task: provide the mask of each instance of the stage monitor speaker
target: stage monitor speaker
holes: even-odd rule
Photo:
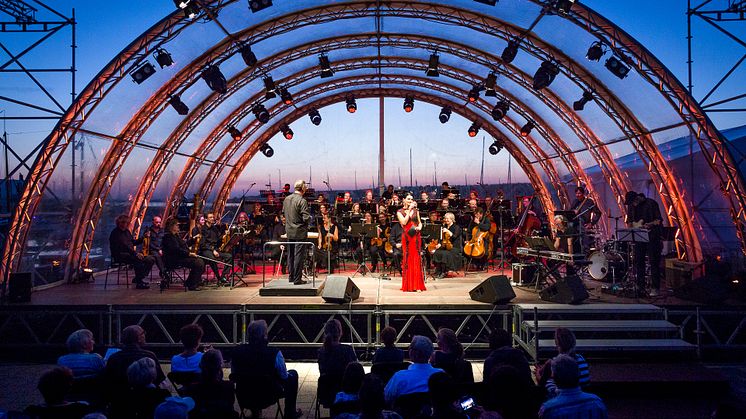
[[[729,296],[729,290],[728,285],[725,279],[709,276],[705,276],[694,280],[674,290],[674,296],[685,300],[713,305],[724,302]]]
[[[343,276],[328,276],[325,282],[322,295],[322,298],[327,302],[339,304],[347,303],[358,299],[360,294],[360,290],[349,277]]]
[[[32,273],[28,272],[21,272],[19,273],[11,273],[9,278],[8,289],[8,297],[11,302],[30,302],[31,298],[32,282]]]
[[[498,276],[492,276],[486,279],[481,283],[470,291],[469,294],[472,300],[494,304],[505,304],[517,296],[510,284],[508,277],[504,275],[500,275]]]
[[[559,281],[552,285],[540,291],[540,298],[545,301],[566,304],[578,304],[590,297],[580,277],[576,276],[568,276],[563,280]]]

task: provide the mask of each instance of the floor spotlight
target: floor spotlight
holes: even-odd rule
[[[184,116],[189,113],[189,109],[187,105],[181,100],[179,95],[170,95],[168,101],[171,106],[175,109],[178,114]]]
[[[234,139],[232,140],[238,141],[240,140],[242,136],[241,131],[240,131],[234,126],[229,126],[228,131],[229,135]]]
[[[479,97],[479,90],[480,90],[478,86],[474,86],[468,93],[468,101],[471,103],[478,101]]]
[[[517,54],[519,45],[518,41],[514,40],[510,40],[504,50],[502,51],[501,56],[502,61],[506,63],[511,63],[515,58]]]
[[[412,111],[414,107],[414,98],[411,96],[406,96],[404,100],[403,107],[404,111],[408,113]]]
[[[475,122],[469,127],[468,132],[469,137],[475,137],[478,133],[482,125],[477,122]]]
[[[249,6],[252,12],[255,13],[271,6],[273,5],[272,0],[249,0]]]
[[[321,69],[320,78],[327,78],[332,77],[334,73],[331,68],[329,59],[327,55],[322,53],[319,57],[319,65]]]
[[[281,99],[285,105],[292,105],[293,103],[293,98],[289,91],[288,90],[284,88],[280,88],[280,95]]]
[[[256,56],[254,52],[252,51],[251,46],[247,44],[242,44],[238,50],[243,60],[248,67],[252,67],[256,65],[258,61]]]
[[[533,88],[536,90],[540,90],[549,86],[553,82],[555,78],[559,73],[559,67],[555,64],[549,61],[544,61],[536,72],[533,78]]]
[[[155,73],[156,69],[150,62],[145,62],[130,73],[131,77],[135,83],[140,84],[146,80]]]
[[[484,83],[485,89],[485,97],[496,97],[497,95],[495,90],[496,80],[497,75],[493,72],[490,72],[486,78]]]
[[[268,122],[270,118],[269,112],[267,110],[262,104],[259,104],[255,105],[252,111],[259,122],[263,124]]]
[[[169,52],[162,48],[158,48],[154,53],[154,57],[161,68],[167,67],[173,65],[174,62]]]
[[[453,110],[449,107],[447,106],[442,108],[439,114],[439,119],[442,124],[444,124],[449,121],[452,111]]]
[[[270,158],[274,155],[274,151],[271,146],[270,146],[266,143],[260,147],[260,151],[268,158]]]
[[[605,53],[605,49],[600,41],[595,41],[589,48],[586,55],[586,58],[591,61],[599,61]]]
[[[606,62],[604,66],[620,79],[624,79],[630,71],[630,67],[626,66],[623,62],[616,57],[612,56]]]
[[[283,124],[280,126],[280,130],[285,139],[290,140],[292,139],[294,134],[291,128],[290,128],[288,124]]]
[[[579,111],[583,110],[585,105],[592,100],[593,100],[593,96],[592,92],[586,91],[584,91],[582,97],[578,100],[573,103],[573,108],[575,111]]]
[[[496,140],[489,146],[488,150],[491,155],[496,155],[501,151],[503,147],[501,143]]]
[[[520,135],[523,137],[528,137],[535,126],[533,122],[529,121],[520,129]]]
[[[505,117],[510,108],[510,103],[503,99],[497,102],[497,103],[492,110],[491,115],[494,120],[498,121]]]
[[[428,68],[426,71],[426,76],[431,77],[438,77],[439,75],[439,55],[436,53],[434,53],[430,55],[429,61]]]
[[[276,87],[274,82],[272,76],[268,75],[263,78],[263,82],[265,86],[265,98],[268,100],[276,97]]]
[[[227,82],[224,76],[217,65],[208,65],[203,71],[201,76],[205,81],[210,89],[216,92],[223,94],[227,93]]]
[[[312,109],[308,114],[309,117],[311,121],[314,125],[319,126],[322,120],[322,118],[318,110],[316,109]]]
[[[346,100],[346,108],[349,113],[355,113],[357,109],[357,105],[354,96],[348,96]]]

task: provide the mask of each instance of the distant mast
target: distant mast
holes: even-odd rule
[[[354,188],[357,192],[358,188],[357,179],[357,173],[355,169],[354,174]]]
[[[410,182],[409,184],[410,188],[413,184],[413,180],[412,157],[412,149],[411,147],[409,151],[410,169]]]
[[[479,180],[480,185],[484,185],[484,178],[483,180],[484,172],[484,160],[485,138],[483,135],[482,142],[482,156],[481,161],[480,178],[480,182]]]

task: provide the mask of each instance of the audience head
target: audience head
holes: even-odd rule
[[[341,384],[341,390],[346,393],[351,394],[358,394],[365,374],[363,366],[358,362],[351,362],[346,365]]]
[[[455,354],[457,358],[463,357],[463,345],[459,342],[455,333],[452,329],[446,328],[439,328],[437,336],[437,340],[438,346],[440,350],[446,353],[450,353]]]
[[[342,335],[342,328],[341,323],[338,319],[333,319],[326,322],[324,329],[324,346],[328,347],[333,345],[339,343]]]
[[[436,410],[446,409],[454,403],[459,397],[459,392],[455,382],[451,376],[444,372],[438,372],[431,375],[428,380],[428,390],[433,408]]]
[[[433,352],[433,346],[432,341],[428,338],[424,336],[419,335],[415,335],[412,339],[409,349],[409,354],[410,360],[414,363],[428,363],[431,356]]]
[[[214,349],[210,349],[203,354],[200,363],[201,375],[204,381],[218,382],[223,380],[223,359],[221,351]]]
[[[195,404],[193,399],[189,397],[169,397],[155,409],[153,417],[155,419],[188,419],[189,415],[187,414],[194,408]]]
[[[42,374],[39,380],[37,387],[47,405],[57,405],[64,402],[65,397],[72,387],[73,381],[73,371],[66,367],[56,367]]]
[[[150,358],[144,357],[132,363],[127,369],[127,376],[129,384],[133,387],[140,387],[138,388],[146,387],[153,383],[157,377],[155,361]]]
[[[574,353],[576,343],[576,339],[574,333],[570,329],[564,328],[557,328],[555,331],[555,343],[559,353],[562,354],[569,354]]]
[[[251,344],[262,344],[267,342],[268,330],[268,326],[265,320],[255,320],[250,323],[247,330],[248,338],[248,342]]]
[[[86,329],[80,329],[70,334],[66,342],[66,345],[70,353],[90,353],[93,349],[94,345],[94,341],[93,334],[90,330]]]
[[[141,345],[145,344],[145,331],[140,326],[136,325],[131,325],[123,329],[121,339],[122,343],[126,345]]]
[[[386,347],[393,347],[397,336],[397,332],[396,329],[390,326],[387,326],[381,331],[380,336],[381,340]]]
[[[95,413],[89,413],[82,417],[82,419],[107,419],[107,416],[102,413],[98,412],[93,412]]]
[[[508,346],[512,346],[512,337],[511,333],[504,329],[500,328],[496,328],[489,336],[489,346],[490,350],[495,350],[504,347]]]
[[[195,350],[199,347],[201,340],[203,336],[203,329],[197,324],[190,324],[182,327],[179,332],[180,338],[184,348],[188,350]]]
[[[579,383],[579,369],[576,360],[572,357],[564,353],[553,358],[551,366],[552,376],[557,387],[561,389],[565,389],[578,387]]]
[[[384,384],[376,374],[368,374],[363,378],[359,393],[359,397],[361,412],[362,417],[378,417],[380,413],[385,407],[384,388]]]

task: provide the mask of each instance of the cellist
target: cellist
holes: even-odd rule
[[[464,252],[467,257],[470,257],[475,266],[478,270],[482,270],[488,260],[487,250],[488,242],[485,240],[490,231],[491,224],[488,218],[484,216],[484,210],[480,207],[476,207],[472,220],[469,224],[467,231],[468,241],[464,248]]]

